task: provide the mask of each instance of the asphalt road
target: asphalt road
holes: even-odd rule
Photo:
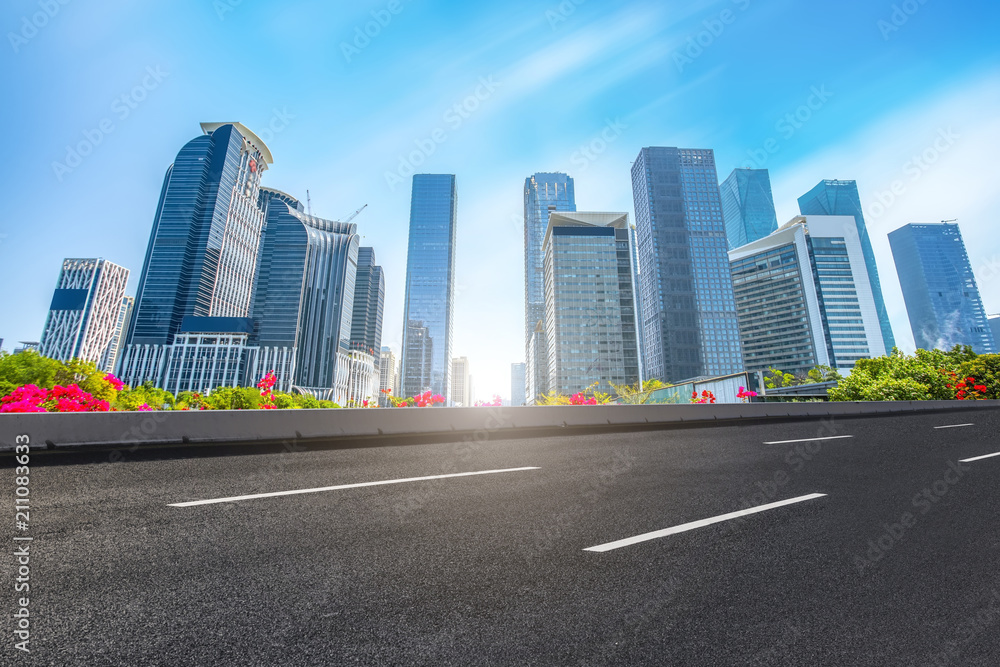
[[[6,644],[0,648],[0,664],[99,665],[1000,665],[1000,456],[960,464],[960,460],[1000,452],[1000,410],[919,415],[461,443],[301,451],[235,456],[158,455],[110,463],[105,453],[88,462],[32,454],[30,530],[19,533],[7,517],[4,541],[30,534],[30,656],[13,649],[14,557],[3,558]],[[800,501],[599,552],[589,548],[791,499]],[[499,469],[504,471],[177,507],[177,503]],[[0,493],[14,497],[14,469],[4,467]]]

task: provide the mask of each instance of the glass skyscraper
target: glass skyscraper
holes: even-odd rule
[[[956,345],[970,345],[977,354],[997,353],[997,344],[989,323],[959,226],[951,223],[934,224],[909,224],[888,234],[916,346],[921,349],[937,349],[950,350]]]
[[[238,383],[243,376],[233,365],[244,363],[259,240],[265,217],[257,196],[261,175],[273,161],[270,151],[259,137],[240,123],[202,123],[203,134],[185,145],[167,170],[150,237],[121,368],[123,381],[135,386],[147,381],[174,391],[206,391],[222,384]],[[184,347],[176,349],[182,356],[174,359],[174,343],[179,338]],[[173,380],[167,385],[168,368]]]
[[[538,395],[548,393],[548,364],[544,330],[545,305],[544,282],[544,252],[543,243],[551,212],[576,212],[574,179],[563,173],[544,173],[540,172],[526,178],[524,190],[525,303],[526,396],[529,403]]]
[[[455,175],[418,174],[413,176],[409,230],[402,351],[402,395],[410,396],[429,390],[450,400],[450,385],[454,297],[454,275],[457,215],[457,192]]]
[[[876,260],[864,218],[856,182],[852,180],[824,180],[797,200],[802,215],[850,216],[854,218],[855,224],[854,228],[857,235],[863,252],[869,280],[886,349],[890,351],[895,347],[895,341],[883,295]]]
[[[768,170],[764,169],[735,169],[720,186],[721,202],[727,237],[730,249],[737,248],[765,237],[777,230],[777,222]]]
[[[354,300],[354,309],[350,340],[352,348],[364,351],[374,355],[379,353],[381,349],[385,285],[382,267],[376,264],[374,249],[370,247],[361,247],[358,254],[357,275]]]
[[[743,371],[743,361],[736,309],[727,253],[728,247],[713,150],[654,147],[642,149],[632,168],[632,176],[640,273],[640,297],[642,308],[644,377],[671,382],[701,376],[720,376]]]

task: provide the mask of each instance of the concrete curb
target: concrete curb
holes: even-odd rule
[[[12,450],[17,436],[28,435],[32,446],[60,450],[96,447],[119,449],[159,446],[299,443],[314,442],[332,443],[387,442],[416,437],[469,435],[478,440],[494,437],[507,438],[522,435],[548,435],[578,431],[603,431],[682,426],[713,426],[741,420],[808,419],[906,413],[961,412],[1000,408],[1000,401],[923,401],[915,402],[741,404],[719,405],[568,406],[500,408],[372,409],[145,412],[97,413],[37,413],[0,415],[0,450]]]

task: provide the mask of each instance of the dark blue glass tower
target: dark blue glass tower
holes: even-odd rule
[[[998,349],[990,327],[958,224],[941,223],[937,224],[909,224],[888,234],[916,346],[922,349],[951,349],[956,345],[969,345],[979,354],[996,353]]]
[[[382,267],[376,265],[374,249],[370,247],[361,247],[359,251],[351,333],[351,347],[373,354],[379,353],[381,349],[385,284]]]
[[[891,351],[896,345],[884,299],[874,252],[863,215],[862,208],[856,182],[852,180],[824,180],[807,193],[798,199],[800,211],[803,215],[817,215],[850,216],[854,218],[856,230],[860,240],[879,321],[886,350]]]
[[[640,271],[639,275],[644,377],[671,382],[707,375],[720,376],[743,371],[743,362],[736,308],[727,252],[728,247],[713,150],[656,147],[643,148],[633,166],[632,175]]]
[[[404,396],[416,395],[428,389],[449,399],[450,385],[454,298],[454,276],[457,206],[456,180],[454,175],[418,174],[413,177],[409,231],[404,313],[401,390]]]
[[[777,222],[768,170],[764,169],[735,169],[720,186],[721,202],[729,248],[734,249],[765,237],[777,230]]]

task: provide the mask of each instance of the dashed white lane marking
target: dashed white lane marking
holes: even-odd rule
[[[684,524],[663,530],[655,531],[632,537],[584,549],[583,551],[604,552],[667,536],[689,531],[729,520],[819,498],[827,496],[824,494],[816,493],[764,505],[710,518]]]
[[[1000,457],[1000,452],[975,457],[966,459],[959,461],[962,463],[969,463],[985,459],[996,457]]]
[[[274,497],[296,495],[394,484],[481,475],[541,469],[537,467],[521,467],[519,468],[503,469],[447,474],[359,483],[286,491],[237,496],[169,504],[172,507],[188,507]]]
[[[941,429],[945,429],[965,427],[970,427],[975,425],[971,423],[967,423],[965,424],[959,424],[949,425],[937,426],[933,428],[937,430]]]
[[[776,441],[764,442],[763,444],[769,445],[786,444],[831,440],[853,438],[853,435],[844,435],[842,436],[836,436],[820,437],[800,439],[781,441]]]

